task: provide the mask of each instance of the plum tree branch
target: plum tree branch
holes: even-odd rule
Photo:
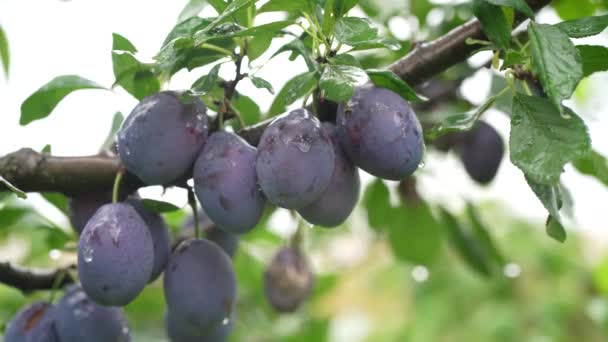
[[[27,269],[12,265],[11,263],[5,262],[0,262],[0,282],[7,285],[18,289],[24,293],[28,293],[37,290],[46,290],[51,289],[55,286],[60,288],[67,284],[74,282],[74,280],[70,275],[70,271],[75,269],[75,265],[69,266],[64,268],[49,270],[39,270]]]
[[[114,157],[95,156],[75,157],[59,157],[44,155],[30,149],[24,148],[0,158],[0,175],[17,187],[27,192],[43,192],[48,191],[64,193],[68,195],[96,190],[111,189],[113,181],[120,164],[118,158]],[[418,85],[450,67],[463,61],[479,47],[465,43],[468,38],[485,39],[478,20],[473,20],[457,27],[443,36],[427,43],[421,43],[408,54],[388,68],[394,72],[411,85]],[[238,133],[253,146],[257,145],[263,131],[272,119],[268,119],[254,125],[242,128]],[[126,173],[123,185],[127,188],[136,189],[144,184],[131,174]],[[526,0],[530,7],[535,11],[550,3],[550,0]],[[8,191],[5,185],[0,185],[0,191]],[[520,23],[524,18],[518,15],[516,22]]]

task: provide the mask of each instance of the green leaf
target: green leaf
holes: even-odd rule
[[[393,208],[391,207],[389,197],[389,192],[387,187],[382,180],[376,178],[373,182],[368,185],[363,196],[362,204],[367,210],[367,215],[369,226],[376,231],[381,231],[386,229],[390,226]]]
[[[196,45],[200,45],[206,41],[215,39],[224,38],[243,37],[256,36],[260,34],[270,34],[273,36],[286,27],[294,24],[295,22],[291,20],[287,20],[283,21],[279,21],[248,28],[241,27],[240,25],[231,26],[235,24],[230,24],[230,29],[225,32],[213,30],[209,32],[204,32],[204,30],[195,33],[194,37]]]
[[[6,35],[2,27],[0,25],[0,60],[2,63],[4,72],[6,77],[8,78],[9,72],[10,59],[9,52],[8,40]]]
[[[565,108],[566,117],[562,116],[552,104],[546,99],[518,94],[513,99],[512,118],[511,116],[510,153],[511,161],[518,167],[534,182],[542,184],[554,184],[558,182],[565,164],[582,157],[590,151],[591,145],[586,126],[582,120],[573,112],[569,109]]]
[[[418,264],[430,265],[435,261],[440,251],[441,243],[441,226],[432,214],[431,209],[426,202],[420,202],[412,205],[403,205],[393,210],[391,217],[393,221],[388,230],[388,237],[394,255],[399,259],[412,262]]]
[[[51,146],[50,144],[46,144],[41,151],[42,154],[51,155]]]
[[[287,82],[275,97],[269,111],[269,115],[272,116],[283,113],[289,105],[296,101],[299,98],[303,97],[313,91],[317,84],[318,73],[315,71],[311,71],[296,76]]]
[[[232,101],[232,105],[240,114],[242,118],[246,125],[251,125],[257,123],[261,118],[261,111],[257,103],[247,96],[241,94],[237,92],[233,97]]]
[[[342,17],[348,13],[353,7],[357,5],[358,1],[356,0],[333,0],[333,13],[335,18],[338,19]]]
[[[385,48],[389,49],[393,51],[399,51],[402,47],[401,42],[394,38],[390,37],[377,37],[377,38],[367,41],[359,43],[349,51],[360,51],[364,50],[381,48]]]
[[[26,215],[30,212],[30,209],[23,207],[16,207],[2,206],[0,209],[0,230],[3,229],[9,228],[20,220]]]
[[[347,45],[356,46],[356,45],[372,41],[378,38],[378,32],[376,28],[374,28],[369,20],[365,18],[351,17],[344,17],[337,20],[335,26],[334,31],[336,39],[340,42]]]
[[[500,7],[489,3],[484,0],[473,0],[473,12],[480,22],[483,30],[490,40],[495,43],[498,48],[506,50],[509,46],[511,35],[511,27],[504,13]]]
[[[124,115],[120,112],[116,112],[113,117],[110,129],[106,138],[100,149],[100,151],[104,151],[110,149],[114,143],[115,141],[115,137],[117,132],[120,128],[124,119]]]
[[[595,6],[592,2],[593,0],[556,0],[552,2],[552,6],[557,12],[560,17],[565,20],[574,19],[589,16],[593,14],[595,10]]]
[[[253,37],[249,42],[249,45],[247,50],[247,54],[251,62],[255,60],[268,50],[272,41],[274,37],[274,33],[268,32],[261,32]]]
[[[16,194],[19,198],[23,199],[27,198],[27,196],[24,192],[13,185],[7,180],[2,176],[0,174],[0,183],[2,183],[11,191]]]
[[[198,15],[204,8],[208,4],[208,0],[189,0],[178,16],[178,22],[180,23],[190,18]]]
[[[357,58],[349,54],[343,53],[345,54],[339,54],[331,58],[329,58],[329,62],[334,65],[342,65],[351,66],[359,68],[361,68],[361,65]]]
[[[250,79],[253,84],[256,88],[261,88],[266,89],[272,94],[274,94],[274,90],[272,86],[269,82],[262,78],[254,76],[249,76]]]
[[[21,106],[21,110],[20,125],[26,125],[33,121],[47,117],[62,99],[74,91],[85,89],[107,89],[89,80],[75,75],[64,75],[55,78],[40,88],[26,99]]]
[[[602,32],[608,25],[608,15],[604,15],[600,16],[594,16],[577,19],[572,20],[564,21],[555,25],[563,31],[570,37],[575,38],[581,38],[596,35]]]
[[[270,0],[262,6],[258,11],[259,13],[280,11],[291,12],[296,12],[313,13],[312,9],[311,2],[307,0]]]
[[[512,8],[522,13],[531,18],[534,16],[534,13],[525,0],[483,0],[489,3],[498,6],[503,6]]]
[[[163,47],[167,45],[172,41],[178,38],[192,38],[197,31],[201,30],[207,26],[212,22],[212,19],[206,18],[192,17],[177,24],[170,32],[165,39],[163,43]]]
[[[461,132],[468,131],[474,127],[479,117],[495,103],[497,99],[504,95],[502,93],[498,93],[489,98],[485,103],[473,111],[448,116],[439,123],[426,132],[425,136],[429,139],[433,140],[445,134],[452,132]]]
[[[335,25],[336,17],[333,9],[334,1],[340,1],[338,0],[326,0],[323,6],[322,29],[322,33],[329,37],[332,33]]]
[[[234,0],[230,2],[223,12],[210,23],[201,30],[201,32],[196,34],[204,35],[207,31],[208,32],[220,23],[229,16],[248,5],[252,2],[256,2],[258,0]]]
[[[68,202],[67,198],[63,194],[56,192],[43,192],[39,194],[46,200],[50,203],[56,208],[63,213],[67,215],[69,210],[68,207]]]
[[[316,63],[313,57],[312,52],[304,43],[301,39],[295,39],[284,45],[271,56],[274,57],[284,52],[289,51],[303,57],[306,63],[309,70],[310,71],[316,70]]]
[[[580,54],[583,67],[583,76],[586,77],[590,75],[595,72],[608,70],[608,48],[604,46],[586,45],[580,45],[576,47]]]
[[[128,39],[121,35],[116,33],[112,33],[113,41],[112,50],[115,51],[127,51],[132,53],[136,53],[138,51],[135,47]]]
[[[332,101],[340,103],[348,100],[352,95],[357,82],[365,76],[365,72],[361,68],[345,65],[338,65],[326,64],[321,75],[319,82],[319,86],[322,92],[323,97]]]
[[[466,263],[475,271],[484,276],[489,276],[491,272],[491,268],[488,262],[487,258],[477,240],[472,237],[471,234],[464,230],[459,221],[453,215],[443,208],[440,208],[444,228],[446,229],[451,243]]]
[[[151,67],[140,62],[129,52],[112,52],[113,71],[115,76],[115,81],[113,86],[119,85],[133,96],[139,100],[160,90],[160,83],[152,71]]]
[[[530,23],[528,30],[531,44],[530,46],[532,61],[532,68],[534,72],[539,78],[545,91],[556,107],[559,108],[561,114],[561,101],[570,98],[578,83],[583,78],[583,72],[580,54],[568,37],[563,31],[551,25]]]
[[[506,262],[487,229],[484,225],[480,219],[476,209],[471,203],[467,203],[467,215],[473,229],[473,233],[478,242],[480,246],[485,252],[485,254],[492,258],[497,265],[502,267]]]
[[[162,213],[175,211],[180,210],[180,208],[170,203],[151,199],[143,199],[142,202],[145,208],[153,212],[158,213]]]
[[[564,242],[566,238],[566,233],[564,228],[561,223],[561,219],[559,211],[562,205],[561,192],[560,194],[559,182],[552,184],[543,184],[535,182],[528,177],[525,178],[529,186],[549,213],[549,217],[546,223],[547,234],[553,238],[560,242]]]
[[[389,89],[398,94],[405,99],[409,101],[424,101],[427,99],[422,96],[417,94],[413,88],[411,87],[394,73],[388,70],[371,69],[367,69],[366,72],[368,76],[371,80],[376,86]]]
[[[574,161],[573,162],[574,167],[581,173],[585,175],[593,176],[594,177],[608,187],[608,162],[604,156],[597,152],[598,151],[593,150],[585,156]]]
[[[222,64],[218,63],[210,70],[208,74],[201,77],[192,84],[191,88],[194,93],[201,95],[207,93],[217,84],[219,76],[219,70]]]

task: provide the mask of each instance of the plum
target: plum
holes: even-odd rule
[[[467,172],[473,180],[481,184],[487,184],[492,181],[496,175],[504,154],[504,146],[503,139],[493,127],[483,121],[479,121],[471,131],[467,132],[461,145],[458,149],[462,161]]]
[[[320,122],[305,109],[297,109],[278,117],[265,129],[259,142],[256,169],[260,186],[269,201],[278,206],[290,209],[298,209],[310,204],[322,194],[329,184],[333,172],[335,155],[330,139],[326,132],[322,130]]]
[[[82,285],[88,296],[101,305],[121,306],[125,305],[135,298],[143,289],[150,279],[154,263],[154,246],[150,231],[138,213],[131,205],[124,203],[111,203],[103,206],[97,211],[85,226],[78,245],[78,272]]]
[[[236,299],[236,278],[230,258],[223,250],[214,243],[203,239],[193,239],[182,242],[171,255],[164,277],[164,290],[168,310],[173,318],[180,321],[180,326],[191,334],[198,335],[207,335],[226,319],[231,317]]]
[[[109,191],[103,191],[99,192],[94,192],[86,193],[69,198],[69,216],[70,222],[74,230],[79,234],[81,234],[87,222],[102,205],[112,202],[112,193]]]
[[[279,312],[294,312],[299,306],[309,295],[313,286],[314,276],[308,263],[305,257],[297,247],[285,246],[278,251],[273,258],[264,274],[264,285],[266,297],[275,310]]]
[[[195,329],[193,330],[189,329],[181,324],[181,320],[176,319],[169,311],[165,318],[166,327],[168,336],[171,342],[222,342],[227,340],[232,330],[233,326],[232,319],[228,319],[220,323],[207,334],[202,334]]]
[[[209,218],[222,229],[233,234],[240,234],[248,232],[256,225],[262,216],[265,204],[265,198],[258,186],[255,166],[257,150],[236,134],[228,132],[219,131],[210,136],[195,163],[193,175],[196,195]]]
[[[335,155],[335,164],[331,180],[327,188],[320,197],[311,204],[298,210],[299,214],[310,223],[327,227],[334,227],[339,225],[346,220],[356,205],[360,188],[360,180],[358,170],[350,160],[339,144],[336,127],[330,123],[324,122],[322,127],[327,133],[330,136]]]
[[[36,302],[20,310],[8,324],[5,334],[5,342],[59,342],[55,328],[55,307],[51,304],[44,302]]]
[[[223,249],[230,257],[234,256],[238,248],[239,240],[238,236],[227,232],[217,227],[213,221],[212,222],[203,210],[199,210],[198,215],[200,228],[205,238],[213,242]],[[182,227],[182,232],[178,238],[180,242],[186,239],[194,236],[194,216],[190,215]]]
[[[400,180],[412,174],[421,162],[424,150],[424,144],[421,126],[414,112],[408,103],[399,95],[390,90],[373,86],[368,84],[357,88],[354,94],[348,102],[339,105],[337,117],[338,134],[342,145],[355,165],[375,176],[390,180]]]
[[[182,176],[190,169],[207,138],[208,130],[208,120],[206,114],[206,106],[197,98],[188,103],[178,92],[164,91],[145,98],[136,106],[127,118],[118,133],[117,140],[120,159],[127,169],[148,185],[159,184],[169,184]]]
[[[130,342],[131,338],[128,326],[125,318],[122,309],[114,307],[107,307],[96,304],[93,300],[91,300],[79,285],[71,285],[67,289],[63,297],[57,305],[55,318],[57,334],[61,342]]]
[[[150,232],[153,244],[154,256],[153,266],[150,278],[150,282],[155,280],[164,270],[168,261],[170,253],[170,239],[167,225],[163,217],[159,214],[146,209],[141,199],[134,197],[129,197],[125,202],[132,206],[143,220]]]

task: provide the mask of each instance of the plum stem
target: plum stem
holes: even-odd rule
[[[53,303],[53,302],[55,298],[58,287],[62,284],[65,278],[67,270],[60,270],[59,273],[55,279],[54,279],[51,291],[49,297],[49,303]]]
[[[200,240],[201,236],[200,223],[199,221],[197,205],[195,196],[192,187],[188,186],[188,201],[191,208],[193,212],[194,224],[195,238]]]
[[[122,166],[117,172],[116,175],[113,187],[112,200],[113,203],[118,203],[119,191],[120,186],[125,170]]]

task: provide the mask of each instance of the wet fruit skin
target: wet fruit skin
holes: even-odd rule
[[[131,197],[124,201],[132,206],[140,216],[146,225],[150,232],[153,244],[154,254],[154,260],[150,278],[150,282],[155,280],[164,270],[168,261],[170,253],[170,238],[167,224],[162,216],[145,208],[140,198]]]
[[[55,308],[51,304],[44,302],[35,302],[19,311],[8,324],[4,337],[6,342],[59,342],[55,328]]]
[[[274,309],[279,312],[294,312],[300,305],[309,295],[313,286],[314,276],[308,263],[304,255],[295,247],[287,246],[280,249],[275,255],[269,265],[264,274],[264,286],[266,297]]]
[[[104,204],[111,203],[112,201],[112,193],[108,191],[96,192],[87,193],[73,197],[69,199],[69,219],[74,230],[79,234],[81,234],[87,222],[99,208]]]
[[[172,254],[164,276],[164,290],[167,307],[173,319],[180,321],[180,326],[195,335],[205,335],[210,333],[227,318],[231,317],[236,299],[236,278],[230,257],[214,243],[203,239],[191,239],[181,243]]]
[[[335,164],[331,180],[327,188],[321,196],[311,204],[298,210],[299,214],[310,223],[317,225],[328,227],[334,227],[339,225],[346,220],[354,208],[358,199],[360,187],[360,179],[358,170],[350,160],[340,145],[337,134],[337,129],[333,124],[325,122],[322,127],[327,133],[330,136],[335,155]]]
[[[144,98],[133,110],[127,118],[117,135],[118,151],[121,160],[128,170],[137,176],[145,183],[149,185],[160,184],[169,184],[184,175],[191,167],[197,155],[207,139],[208,127],[205,105],[197,99],[190,103],[184,103],[177,92],[164,91]]]
[[[89,297],[101,305],[122,306],[127,304],[135,298],[143,289],[150,279],[154,261],[154,251],[153,242],[150,231],[134,208],[130,204],[120,203],[103,205],[93,216],[85,226],[78,245],[78,272],[83,287]]]
[[[355,165],[375,176],[390,180],[400,180],[412,174],[421,162],[424,151],[424,145],[421,125],[411,107],[403,98],[390,90],[369,85],[365,85],[356,89],[354,94],[348,102],[339,105],[337,119],[337,123],[340,140],[344,148]]]
[[[298,109],[280,116],[271,123],[265,130],[258,145],[258,155],[256,165],[258,181],[264,193],[269,201],[278,206],[290,209],[298,209],[310,204],[322,194],[329,184],[333,170],[335,154],[329,137],[321,128],[321,123],[305,109]]]
[[[469,176],[478,183],[482,184],[487,184],[493,180],[497,173],[504,154],[504,143],[502,138],[494,128],[488,124],[482,121],[478,121],[475,127],[470,131],[466,133],[460,146],[457,147],[462,161]]]
[[[225,322],[219,323],[212,331],[207,334],[202,335],[183,326],[179,320],[175,319],[173,315],[169,311],[165,318],[167,334],[171,342],[226,342],[233,328],[233,320],[231,319]]]
[[[193,173],[195,192],[203,208],[209,217],[221,229],[233,234],[243,234],[254,228],[262,216],[265,204],[265,198],[263,194],[258,188],[255,164],[258,151],[234,133],[220,131],[211,135],[197,159]]]
[[[57,305],[56,312],[56,327],[57,333],[61,342],[130,342],[131,338],[128,326],[123,313],[122,309],[114,307],[107,307],[99,305],[90,299],[79,285],[71,285],[66,291],[63,297]]]

